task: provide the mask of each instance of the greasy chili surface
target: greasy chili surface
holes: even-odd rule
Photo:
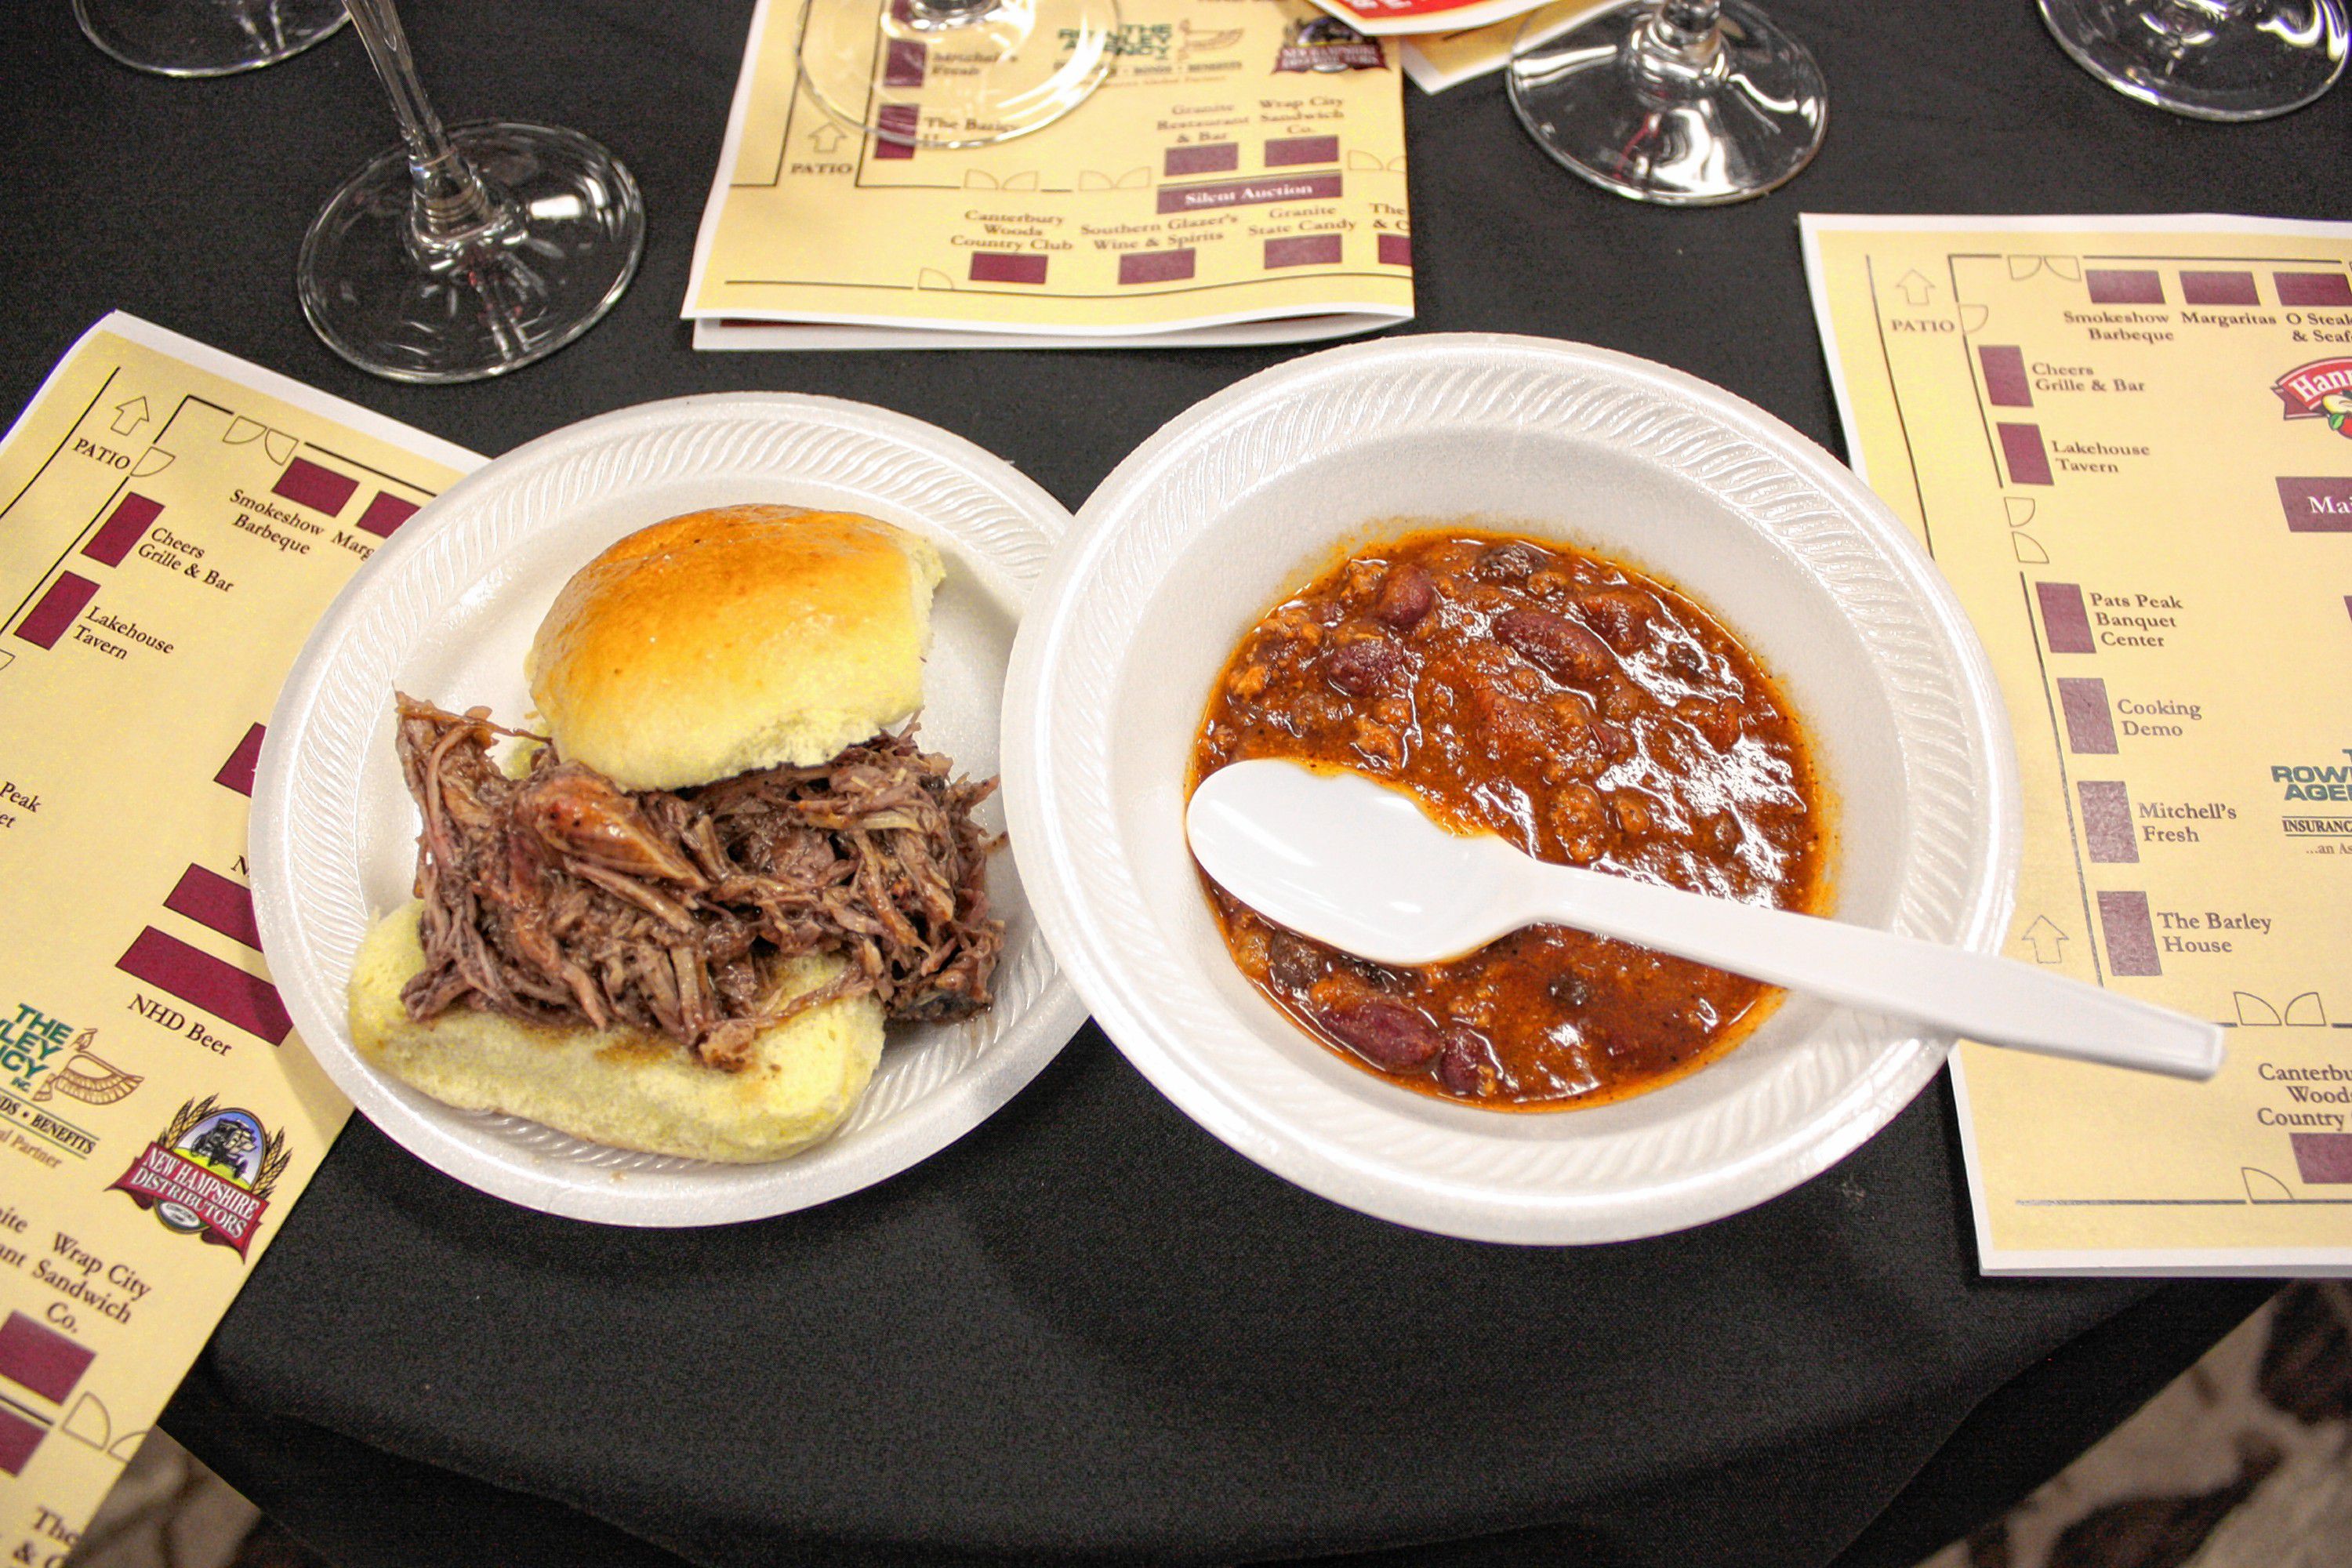
[[[1245,637],[1216,688],[1193,756],[1193,782],[1234,761],[1275,756],[1356,770],[1407,785],[1456,826],[1492,830],[1540,858],[1785,908],[1811,909],[1820,882],[1824,823],[1800,728],[1752,658],[1692,601],[1629,569],[1559,544],[1449,529],[1414,534],[1359,552],[1277,607]],[[1552,926],[1528,928],[1457,962],[1418,969],[1384,969],[1272,926],[1211,884],[1210,895],[1238,966],[1280,1006],[1347,1058],[1423,1091],[1499,1108],[1546,1108],[1618,1098],[1684,1073],[1729,1048],[1778,993],[1755,982],[1624,943]]]

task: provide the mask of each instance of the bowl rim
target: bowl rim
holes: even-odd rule
[[[1105,1032],[1143,1076],[1213,1134],[1263,1166],[1336,1203],[1409,1226],[1466,1238],[1524,1244],[1588,1244],[1658,1235],[1723,1217],[1774,1197],[1835,1163],[1889,1122],[1935,1077],[1955,1042],[1952,1034],[1906,1025],[1848,1087],[1797,1131],[1704,1172],[1628,1193],[1515,1194],[1412,1178],[1409,1190],[1378,1162],[1325,1143],[1294,1139],[1234,1101],[1228,1088],[1194,1062],[1090,919],[1061,828],[1067,816],[1053,745],[1066,729],[1049,706],[1077,596],[1118,537],[1119,513],[1202,449],[1204,437],[1330,384],[1409,366],[1423,373],[1482,358],[1631,383],[1706,416],[1782,461],[1872,540],[1947,646],[1966,735],[1986,772],[1983,836],[1965,867],[1969,881],[1958,901],[1957,945],[1997,952],[2009,927],[2022,847],[2021,787],[2008,713],[1989,658],[1955,594],[1906,526],[1845,464],[1783,421],[1736,395],[1680,371],[1613,350],[1561,340],[1495,333],[1406,334],[1302,355],[1234,384],[1190,406],[1134,449],[1088,496],[1039,583],[1014,643],[1000,736],[1008,821],[1024,851],[1024,888],[1061,964]]]

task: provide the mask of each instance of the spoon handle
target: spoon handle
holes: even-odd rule
[[[1970,952],[1869,928],[1682,891],[1620,877],[1528,861],[1525,916],[1609,935],[1864,1010],[1916,1019],[1987,1044],[2201,1079],[2212,1077],[2223,1058],[2223,1031],[2214,1024],[1997,956]]]

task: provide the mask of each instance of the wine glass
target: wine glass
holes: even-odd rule
[[[2348,22],[2345,0],[2040,0],[2043,20],[2063,47],[2086,70],[2128,96],[2182,115],[2228,122],[2282,115],[2311,102],[2334,84],[2346,67]]]
[[[346,0],[352,20],[391,97],[404,143],[371,162],[332,195],[306,235],[298,264],[298,290],[306,318],[330,348],[361,368],[391,379],[422,383],[463,382],[503,374],[547,356],[581,335],[616,301],[634,275],[643,246],[645,216],[637,186],[627,170],[601,145],[572,131],[511,121],[478,121],[445,129],[423,91],[393,0]]]
[[[257,68],[296,55],[336,32],[347,18],[341,0],[74,0],[73,10],[80,28],[94,46],[121,63],[150,73],[175,77],[211,77]]]
[[[1783,184],[1805,167],[1822,142],[1827,115],[1826,84],[1810,53],[1747,0],[1626,0],[1554,36],[1532,19],[1524,26],[1507,71],[1509,100],[1526,129],[1558,162],[1593,184],[1634,200],[1681,205],[1716,205],[1755,197]]]
[[[984,146],[1037,130],[1066,114],[1092,92],[1115,64],[1121,26],[1117,0],[809,0],[803,11],[798,53],[802,81],[826,112],[887,143],[908,149]]]

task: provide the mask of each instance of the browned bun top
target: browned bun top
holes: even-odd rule
[[[752,504],[688,513],[633,532],[601,552],[565,584],[535,637],[525,665],[533,700],[560,752],[632,789],[686,787],[764,766],[822,764],[847,746],[904,721],[919,708],[931,594],[943,574],[937,551],[922,538],[865,516]]]

